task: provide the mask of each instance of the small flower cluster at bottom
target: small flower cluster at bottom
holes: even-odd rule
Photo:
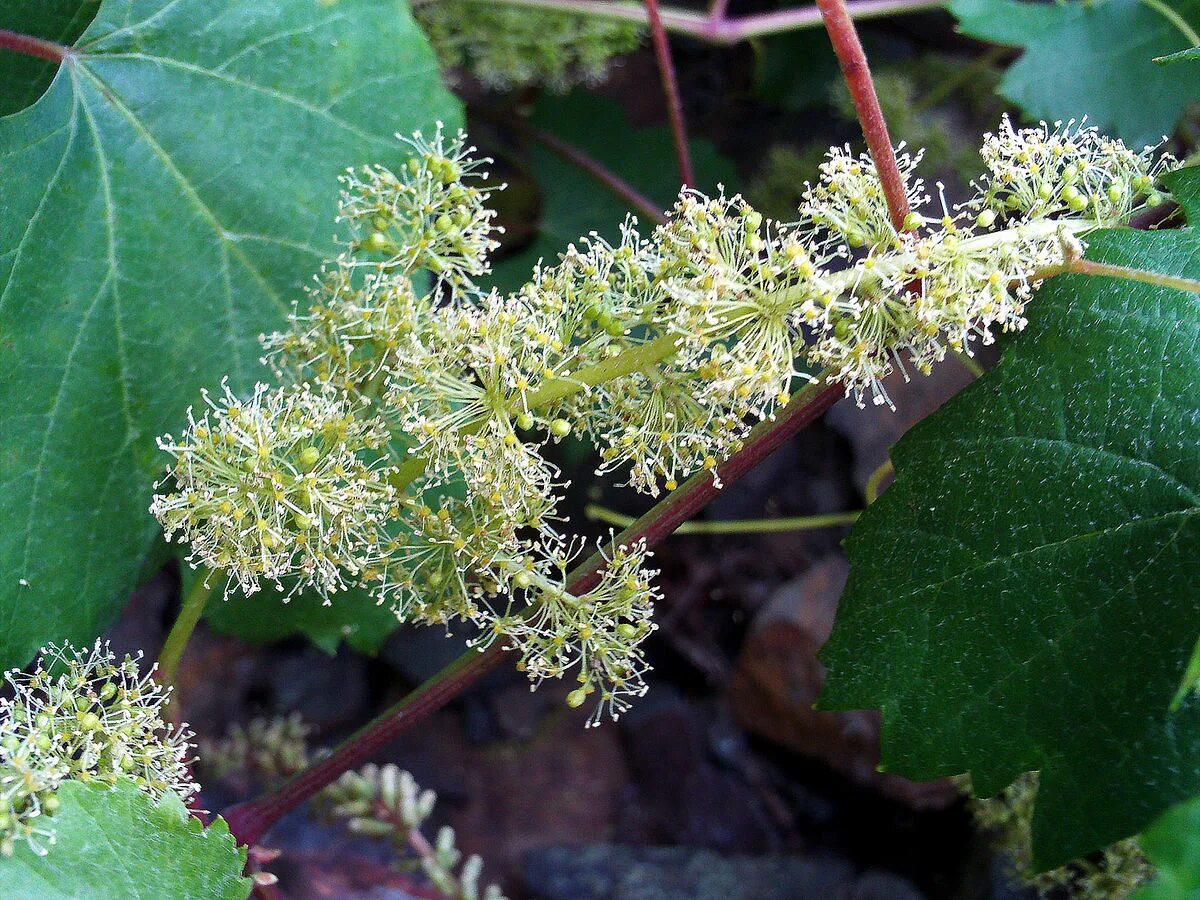
[[[483,862],[478,855],[462,856],[452,827],[442,826],[431,845],[421,830],[433,812],[437,798],[432,790],[421,790],[410,773],[392,765],[369,764],[356,771],[348,771],[313,797],[313,805],[325,818],[344,821],[351,831],[369,837],[390,840],[399,856],[408,862],[414,858],[429,881],[440,893],[454,900],[505,900],[501,890],[492,884],[479,891]],[[309,751],[310,727],[295,713],[285,718],[257,718],[244,726],[235,724],[221,740],[203,742],[200,764],[210,775],[230,784],[277,783],[303,769],[323,751]]]
[[[0,701],[0,855],[11,856],[18,840],[26,843],[41,856],[55,840],[53,814],[59,807],[57,792],[64,781],[110,784],[126,779],[155,800],[171,791],[185,800],[200,790],[189,774],[190,733],[180,727],[169,727],[163,719],[163,706],[171,690],[152,680],[153,669],[141,675],[137,658],[127,656],[120,660],[99,640],[90,649],[51,645],[44,648],[32,675],[14,669],[5,676],[14,693],[11,698]]]

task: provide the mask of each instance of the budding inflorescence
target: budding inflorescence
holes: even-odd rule
[[[18,841],[27,843],[35,852],[43,855],[54,841],[53,814],[59,805],[57,793],[64,780],[108,784],[127,779],[156,800],[171,791],[185,800],[199,790],[188,772],[190,732],[165,724],[162,709],[170,690],[153,680],[152,673],[140,674],[138,659],[128,656],[120,660],[99,642],[87,649],[51,645],[43,649],[38,665],[31,675],[14,670],[5,675],[14,696],[0,701],[0,855],[11,856]]]
[[[353,233],[346,252],[320,275],[307,311],[294,313],[290,329],[263,339],[284,388],[258,387],[244,403],[227,392],[179,439],[162,441],[174,458],[175,491],[155,498],[154,510],[168,530],[193,543],[193,560],[226,572],[246,592],[289,575],[327,594],[351,582],[362,583],[404,618],[448,626],[467,619],[483,630],[475,645],[511,648],[533,683],[577,672],[571,705],[590,699],[615,716],[645,687],[642,643],[650,633],[654,599],[642,544],[613,549],[598,587],[572,592],[568,570],[581,545],[567,536],[557,505],[566,487],[545,448],[575,433],[600,445],[600,473],[627,469],[630,485],[653,495],[718,466],[745,441],[752,423],[772,417],[818,365],[857,399],[891,404],[882,383],[893,371],[926,373],[950,352],[969,353],[1000,331],[1021,329],[1037,280],[1073,258],[1089,230],[1118,223],[1159,197],[1156,178],[1169,164],[1077,125],[1016,130],[1006,119],[983,148],[987,171],[974,198],[956,209],[929,197],[915,174],[921,154],[899,154],[911,211],[899,227],[892,221],[874,163],[843,148],[833,149],[793,223],[768,222],[741,197],[684,190],[664,223],[645,235],[630,218],[614,243],[591,234],[536,270],[527,285],[509,295],[479,289],[495,229],[464,136],[411,140],[412,159],[397,175],[376,167],[347,180],[341,214]],[[429,292],[418,291],[411,276],[420,269],[438,276]]]
[[[347,772],[317,796],[317,804],[329,818],[344,820],[351,831],[365,836],[390,840],[400,852],[416,856],[417,864],[440,894],[458,900],[506,900],[499,887],[490,883],[481,889],[483,862],[477,854],[464,857],[458,846],[454,830],[447,825],[440,828],[432,845],[420,832],[433,812],[438,796],[431,790],[421,789],[411,774],[393,765],[380,766],[369,764],[358,771]]]
[[[602,79],[614,57],[637,49],[645,29],[638,23],[605,19],[601,17],[549,9],[513,8],[487,0],[415,0],[414,12],[443,66],[454,77],[466,72],[491,89],[506,90],[542,85],[560,94],[579,83],[596,83]]]
[[[174,457],[175,492],[155,496],[151,510],[163,524],[168,540],[177,533],[191,545],[191,561],[229,574],[229,582],[248,595],[257,591],[265,579],[284,591],[283,578],[295,577],[291,592],[307,584],[327,594],[346,587],[347,578],[358,575],[380,561],[383,525],[398,515],[397,491],[386,481],[390,470],[380,452],[388,437],[382,421],[356,413],[355,404],[332,391],[319,393],[302,383],[275,389],[259,383],[248,398],[240,401],[225,384],[222,397],[204,396],[208,409],[197,419],[189,409],[189,427],[178,441],[168,435],[158,445]]]
[[[488,254],[499,245],[493,236],[502,230],[493,223],[495,212],[486,205],[493,189],[486,187],[488,159],[475,159],[462,131],[452,139],[444,137],[440,122],[432,139],[426,139],[419,131],[410,138],[400,138],[413,151],[406,165],[396,173],[377,165],[357,171],[350,168],[342,178],[343,187],[338,219],[350,225],[355,248],[367,255],[370,265],[410,274],[416,270],[426,270],[457,288],[473,287],[472,279],[489,272]]]

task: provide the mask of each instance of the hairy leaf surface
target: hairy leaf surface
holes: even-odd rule
[[[897,481],[862,517],[847,541],[852,571],[824,659],[830,669],[823,707],[883,709],[883,763],[889,771],[920,780],[969,771],[979,795],[996,794],[1024,770],[1042,773],[1033,828],[1035,866],[1045,869],[1139,831],[1167,807],[1200,791],[1200,703],[1192,693],[1173,706],[1200,630],[1200,296],[1188,291],[1108,278],[1060,275],[1040,290],[1031,304],[1029,328],[1009,343],[999,366],[905,436],[893,450]],[[1195,226],[1172,231],[1111,230],[1091,236],[1088,258],[1193,279],[1200,278],[1200,237]],[[1199,169],[1173,175],[1173,184],[1193,223],[1199,220]]]
[[[1034,3],[1023,0],[953,0],[950,7],[964,32],[979,39],[1024,49],[1023,55],[1005,72],[1000,92],[1033,119],[1064,120],[1086,117],[1102,131],[1138,146],[1156,143],[1173,131],[1188,104],[1200,98],[1200,83],[1179,70],[1157,65],[1152,60],[1188,48],[1193,42],[1164,9],[1193,30],[1200,30],[1200,0],[1162,0],[1162,7],[1139,0],[1099,0],[1095,2]]]
[[[121,781],[112,787],[68,781],[59,790],[60,807],[53,817],[57,840],[43,857],[24,844],[18,844],[12,857],[0,857],[0,880],[6,900],[45,900],[49,898],[88,898],[94,900],[242,900],[250,895],[251,881],[242,877],[246,850],[238,848],[222,818],[205,828],[172,793],[155,803],[131,782]]]
[[[161,546],[157,525],[147,513],[152,483],[165,461],[155,448],[155,435],[183,426],[185,408],[227,374],[240,390],[266,375],[255,338],[278,325],[321,260],[332,255],[337,174],[347,166],[376,161],[397,166],[405,155],[393,135],[458,117],[458,105],[441,87],[433,56],[402,3],[373,0],[258,0],[215,4],[201,0],[106,0],[37,103],[0,121],[0,542],[0,666],[22,665],[46,639],[86,641],[112,618],[147,558]]]

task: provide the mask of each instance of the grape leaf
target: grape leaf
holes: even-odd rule
[[[215,631],[233,635],[248,642],[263,643],[282,639],[295,634],[303,635],[328,654],[333,655],[342,641],[361,653],[376,654],[388,636],[401,624],[388,605],[381,605],[362,587],[354,587],[334,595],[327,606],[314,592],[302,592],[284,604],[275,591],[268,589],[248,597],[237,593],[224,600],[221,595],[222,575],[214,577],[214,593],[205,610],[205,620]],[[194,579],[195,573],[188,570],[184,582]]]
[[[236,845],[223,819],[218,819],[206,828],[192,816],[174,793],[155,803],[131,782],[121,781],[112,786],[65,781],[57,795],[61,805],[53,817],[57,840],[43,857],[21,842],[11,857],[0,857],[0,880],[6,900],[47,900],[51,898],[87,898],[91,900],[242,900],[249,895],[253,883],[241,876],[247,853]]]
[[[202,0],[106,0],[37,103],[0,121],[0,423],[0,666],[23,665],[46,639],[87,640],[110,622],[146,560],[162,550],[158,527],[147,511],[153,480],[165,462],[155,449],[154,436],[183,425],[185,407],[228,373],[238,390],[267,374],[258,364],[257,334],[281,324],[300,286],[333,250],[336,175],[346,166],[376,161],[397,166],[405,156],[393,134],[460,118],[458,104],[441,86],[433,55],[402,3],[373,0],[255,0],[215,6]]]
[[[827,709],[880,708],[883,713],[883,761],[888,770],[919,781],[969,771],[980,796],[996,794],[1023,771],[1041,771],[1033,829],[1034,866],[1046,869],[1140,831],[1165,808],[1200,791],[1200,700],[1190,692],[1173,708],[1200,630],[1200,296],[1189,291],[1109,278],[1060,275],[1041,289],[1030,306],[1029,327],[1006,346],[1001,364],[905,436],[893,449],[897,482],[862,515],[847,542],[852,569],[832,636],[821,657],[831,670],[821,703]],[[1109,230],[1089,237],[1088,258],[1193,279],[1200,277],[1200,234],[1194,226],[1173,231]],[[1188,169],[1170,179],[1191,221],[1200,223],[1200,169]]]
[[[1200,796],[1174,806],[1156,820],[1138,839],[1142,850],[1158,871],[1155,879],[1132,895],[1132,900],[1196,900],[1200,895]]]
[[[958,18],[961,30],[974,38],[1025,49],[1023,54],[1007,71],[999,87],[1002,94],[1031,117],[1057,121],[1086,117],[1101,130],[1136,145],[1153,144],[1172,132],[1189,103],[1200,98],[1200,83],[1154,64],[1153,59],[1190,47],[1192,42],[1172,19],[1154,5],[1137,0],[1099,0],[1095,2],[1035,3],[1018,0],[953,0],[949,9]],[[1200,0],[1162,0],[1162,6],[1192,29],[1200,29]]]
[[[610,100],[578,91],[567,97],[545,98],[536,108],[530,123],[588,154],[664,210],[672,206],[680,189],[671,135],[666,127],[632,128],[618,104]],[[632,210],[606,187],[543,146],[531,142],[529,163],[541,189],[542,209],[538,235],[527,248],[495,265],[495,283],[503,290],[515,290],[526,282],[539,259],[552,265],[567,246],[594,231],[610,241],[619,237],[619,227],[629,212],[636,212],[645,229],[645,213]],[[720,183],[730,186],[736,177],[732,167],[707,140],[692,140],[690,146],[700,188],[711,189]]]

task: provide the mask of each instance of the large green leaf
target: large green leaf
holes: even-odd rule
[[[1096,0],[1092,2],[1033,3],[1022,0],[953,0],[950,7],[965,33],[983,40],[1023,48],[1025,52],[1007,71],[1000,88],[1003,95],[1033,118],[1068,120],[1086,115],[1100,130],[1138,145],[1155,143],[1174,130],[1188,103],[1200,99],[1200,81],[1154,64],[1153,59],[1190,47],[1192,42],[1172,17],[1176,16],[1192,29],[1200,29],[1200,0],[1162,0],[1153,4],[1139,0]]]
[[[1033,831],[1034,865],[1041,870],[1138,832],[1167,806],[1200,792],[1200,701],[1190,693],[1172,708],[1200,630],[1200,296],[1190,292],[1124,280],[1071,275],[1054,279],[1036,294],[1027,330],[1006,347],[1001,365],[904,437],[894,448],[896,484],[862,516],[847,542],[852,568],[832,638],[822,654],[831,674],[822,699],[823,708],[880,708],[883,713],[883,761],[887,769],[918,781],[968,771],[980,796],[997,793],[1024,770],[1041,771]],[[1088,258],[1193,279],[1200,277],[1200,234],[1191,227],[1174,231],[1111,230],[1091,236]],[[1174,178],[1177,193],[1195,223],[1200,171],[1192,168]]]
[[[673,205],[680,188],[671,135],[666,127],[633,128],[616,102],[578,91],[566,97],[548,97],[536,107],[531,124],[584,151],[664,210]],[[552,265],[567,246],[593,231],[610,240],[619,236],[619,227],[628,213],[635,212],[611,191],[576,166],[534,142],[530,150],[530,166],[541,192],[542,206],[537,237],[521,252],[496,266],[496,284],[505,290],[514,290],[527,281],[535,264],[542,259]],[[699,187],[711,191],[717,184],[732,185],[736,176],[730,163],[718,155],[710,141],[692,140],[690,146]],[[645,213],[637,212],[645,228]]]
[[[1200,798],[1193,798],[1170,809],[1156,820],[1139,838],[1142,850],[1158,871],[1156,878],[1133,895],[1133,900],[1197,900],[1200,896]]]
[[[92,900],[242,900],[248,896],[253,884],[241,875],[246,858],[244,849],[239,849],[221,818],[205,829],[173,793],[156,803],[130,782],[122,781],[112,787],[69,781],[57,793],[61,805],[53,818],[56,841],[42,857],[20,843],[11,857],[0,857],[0,893],[8,900],[56,900],[60,898],[86,898]]]
[[[373,0],[106,0],[43,96],[33,106],[0,121],[0,541],[0,666],[22,665],[47,638],[86,640],[111,620],[145,560],[159,545],[157,524],[146,513],[153,479],[163,466],[153,438],[184,423],[184,408],[227,374],[242,388],[262,375],[256,335],[279,324],[311,272],[332,252],[337,173],[346,166],[375,161],[396,165],[404,154],[392,134],[459,118],[457,105],[440,84],[432,55],[401,2]]]
[[[377,653],[386,639],[401,624],[388,604],[380,605],[364,588],[356,587],[334,595],[327,605],[314,592],[302,592],[285,604],[274,591],[264,591],[247,597],[239,593],[223,600],[220,586],[223,576],[214,576],[215,594],[209,601],[205,611],[205,619],[214,630],[254,643],[266,643],[299,634],[305,636],[327,653],[333,654],[343,641],[355,650],[370,654]],[[185,579],[190,582],[196,574],[188,571]]]

